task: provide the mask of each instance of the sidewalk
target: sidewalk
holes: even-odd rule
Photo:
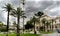
[[[55,33],[57,32],[50,34],[42,34],[42,36],[60,36],[60,33]]]

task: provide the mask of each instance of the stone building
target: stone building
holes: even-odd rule
[[[50,24],[48,30],[49,28],[49,30],[53,28],[53,30],[55,30],[57,29],[55,28],[60,29],[60,17],[51,18],[53,17],[51,17],[47,15],[42,16],[40,19],[41,20],[44,18],[47,20],[51,21],[53,19],[54,21],[53,22],[53,26],[52,23]],[[36,27],[35,27],[37,31],[39,28],[39,27],[43,26],[41,21],[40,20],[40,24],[38,23],[36,23]]]

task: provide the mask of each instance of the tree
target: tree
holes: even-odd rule
[[[28,20],[25,26],[25,29],[30,29],[34,27],[34,25],[29,21]]]
[[[36,14],[35,14],[38,18],[39,16],[39,21],[42,21],[40,19],[44,14],[44,13],[40,11]]]
[[[6,27],[3,22],[0,21],[0,31],[2,32],[6,32],[6,30],[7,32]]]
[[[35,16],[34,15],[32,19],[31,20],[33,24],[34,22],[34,34],[36,34],[35,26],[36,22],[39,22]]]
[[[22,10],[20,10],[22,9],[18,7],[16,11],[15,8],[10,15],[15,16],[13,17],[17,17],[17,36],[20,36],[20,31],[19,33],[20,30],[19,26],[20,22],[19,24],[20,20],[19,22],[21,16],[24,14]]]
[[[51,30],[51,23],[50,25],[50,32]],[[50,22],[52,21],[50,20],[49,20]]]
[[[14,27],[17,27],[16,21],[14,21],[13,24]]]
[[[46,24],[47,28],[47,32],[49,32],[48,27],[48,26],[52,23],[47,20]]]
[[[15,26],[17,25],[15,20],[13,23],[14,27]]]
[[[43,22],[41,23],[45,25],[43,27],[44,29],[45,32],[45,28],[46,22],[47,21],[44,17],[41,21]]]
[[[52,32],[53,30],[53,22],[55,22],[55,20],[53,19],[51,20],[52,26]]]
[[[23,19],[23,35],[24,33],[24,21],[26,17],[26,16],[23,15],[22,17]]]
[[[6,27],[7,26],[2,25],[4,26],[0,28],[0,31],[3,32],[7,32]]]
[[[1,21],[0,23],[0,27],[3,27],[3,23]]]
[[[6,6],[2,8],[5,8],[8,13],[7,14],[7,32],[6,36],[8,36],[9,24],[9,14],[12,9],[13,9],[11,5],[12,4],[7,3],[9,4],[4,5]]]

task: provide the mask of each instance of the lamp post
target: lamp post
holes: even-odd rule
[[[24,11],[25,7],[24,9],[25,4],[25,0],[21,0],[21,3],[23,7],[22,6],[23,13]]]
[[[25,0],[21,0],[21,1],[23,8],[22,6],[23,13],[25,11],[25,7],[24,9],[25,4]],[[23,35],[24,33],[24,20],[25,16],[23,14]]]

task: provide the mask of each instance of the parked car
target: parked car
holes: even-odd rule
[[[57,28],[57,32],[60,33],[60,30],[58,29]]]

